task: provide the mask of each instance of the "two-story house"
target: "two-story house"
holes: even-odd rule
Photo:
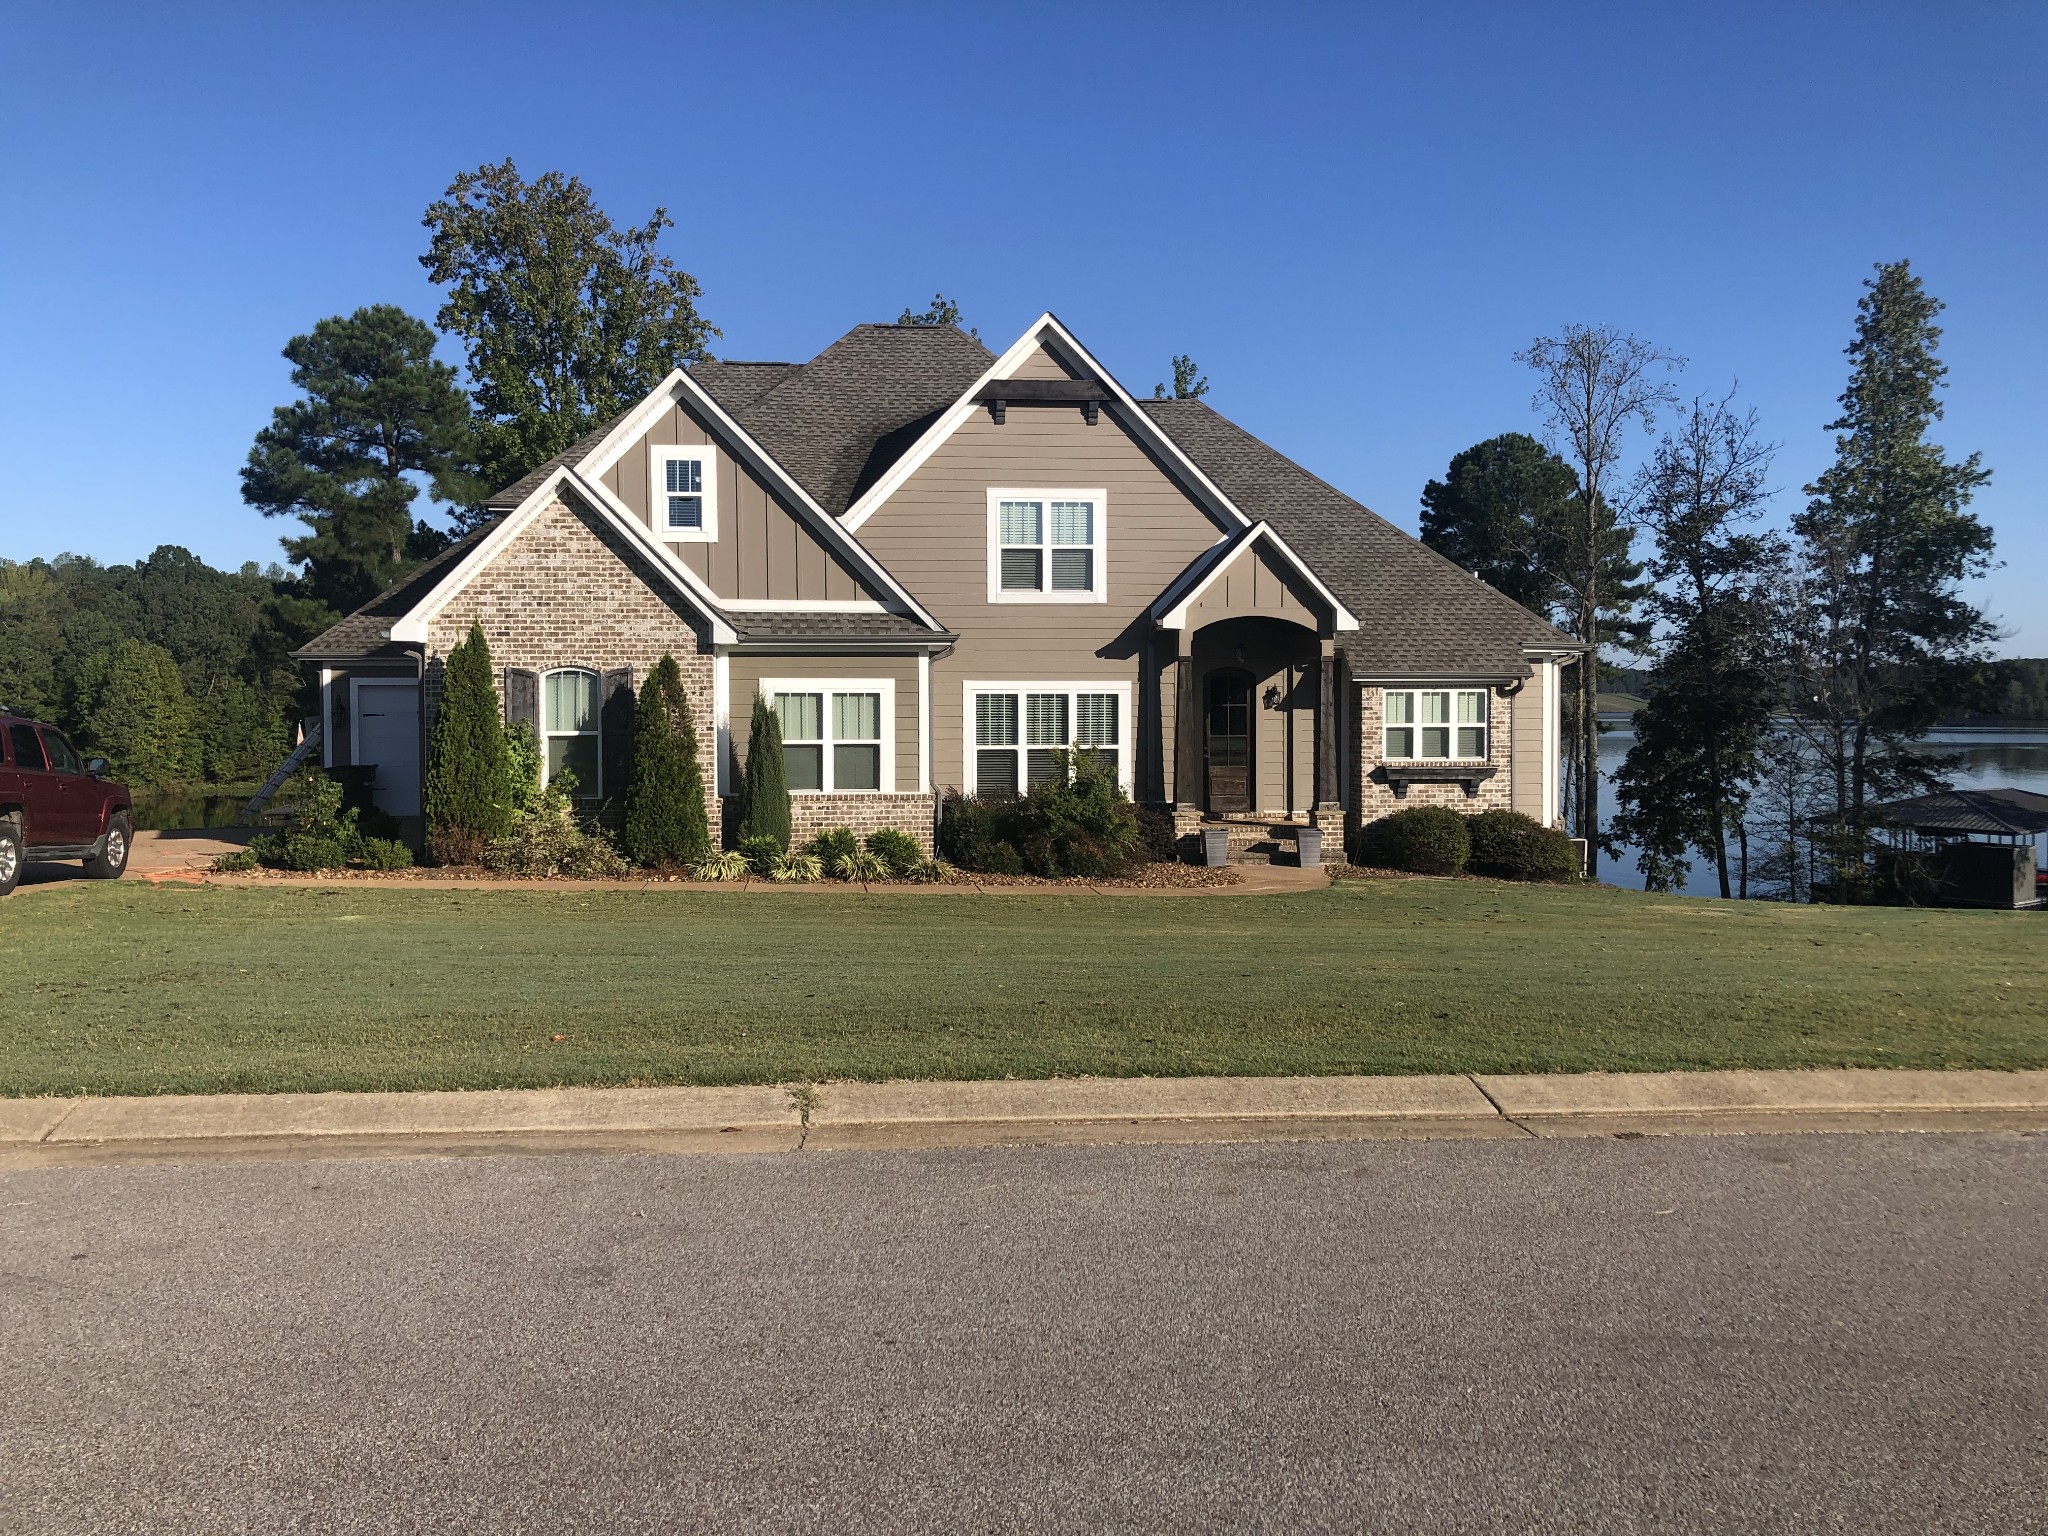
[[[625,770],[630,691],[665,651],[679,659],[696,713],[713,828],[737,786],[755,694],[777,708],[798,829],[899,827],[929,842],[943,792],[1014,792],[1053,770],[1056,750],[1084,746],[1108,756],[1134,800],[1172,808],[1184,832],[1209,817],[1274,827],[1355,825],[1411,803],[1514,807],[1550,824],[1558,815],[1559,671],[1579,658],[1577,643],[1195,400],[1134,399],[1051,314],[997,356],[957,329],[862,324],[807,363],[708,362],[674,373],[638,405],[492,499],[493,521],[296,653],[319,673],[325,761],[374,766],[378,803],[398,816],[418,814],[422,751],[446,653],[478,620],[490,641],[508,719],[532,722],[551,773],[570,767],[586,794],[612,796]]]

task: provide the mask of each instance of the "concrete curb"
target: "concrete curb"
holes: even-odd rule
[[[2048,1072],[1854,1070],[1513,1076],[1113,1079],[822,1084],[803,1094],[778,1086],[0,1099],[0,1167],[257,1157],[462,1155],[531,1151],[775,1151],[865,1148],[1282,1140],[1489,1138],[1897,1129],[2048,1129]]]

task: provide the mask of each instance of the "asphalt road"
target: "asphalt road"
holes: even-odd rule
[[[0,1529],[9,1532],[1311,1531],[2048,1532],[2048,1136],[1988,1134],[1335,1144],[671,1157],[564,1156],[35,1170],[0,1174]]]

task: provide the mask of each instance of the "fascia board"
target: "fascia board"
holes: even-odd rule
[[[1158,620],[1163,628],[1184,629],[1191,605],[1248,551],[1261,541],[1269,542],[1287,564],[1329,605],[1334,629],[1339,632],[1357,631],[1359,622],[1269,524],[1262,521],[1249,528],[1231,550],[1213,563],[1208,570],[1171,604]]]

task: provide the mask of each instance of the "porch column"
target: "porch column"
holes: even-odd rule
[[[1200,711],[1197,696],[1194,662],[1188,651],[1187,631],[1181,631],[1176,662],[1175,742],[1173,756],[1173,799],[1180,809],[1199,809],[1202,798],[1200,790]]]
[[[1339,662],[1331,640],[1323,639],[1318,665],[1319,685],[1315,724],[1314,818],[1319,825],[1325,813],[1335,813],[1338,805],[1338,739],[1340,728],[1339,704],[1341,692],[1338,675]]]

